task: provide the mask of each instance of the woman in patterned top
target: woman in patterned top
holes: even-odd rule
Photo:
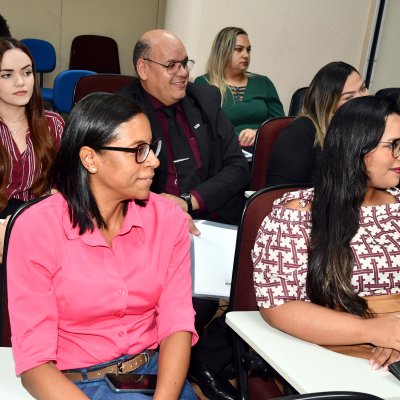
[[[48,111],[44,111],[39,88],[35,81],[34,61],[29,51],[23,44],[12,38],[2,38],[0,42],[0,200],[0,218],[4,219],[14,211],[16,207],[23,202],[44,194],[49,191],[48,176],[49,169],[60,143],[64,122],[58,114]],[[0,253],[2,253],[2,245],[6,224],[0,224]]]
[[[270,325],[302,339],[323,345],[342,346],[337,351],[370,359],[373,368],[378,369],[400,359],[400,310],[398,304],[400,289],[400,190],[396,188],[400,179],[400,110],[392,99],[369,96],[351,100],[340,108],[333,118],[327,133],[314,189],[290,193],[275,202],[272,213],[265,218],[258,233],[253,253],[255,291],[261,315]]]
[[[276,90],[272,82],[268,77],[248,72],[250,60],[251,45],[246,31],[237,27],[226,27],[219,32],[214,40],[208,62],[208,73],[195,79],[195,83],[206,84],[211,84],[220,88],[222,99],[222,108],[227,117],[234,126],[241,146],[246,147],[253,145],[258,126],[269,118],[284,116],[284,110]]]

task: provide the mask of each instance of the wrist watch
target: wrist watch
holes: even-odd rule
[[[190,214],[193,210],[192,202],[191,198],[191,194],[189,193],[183,193],[179,196],[186,202],[188,209],[188,213]]]

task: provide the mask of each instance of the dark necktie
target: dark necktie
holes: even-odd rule
[[[188,192],[200,183],[200,179],[197,166],[195,161],[194,156],[187,139],[176,120],[176,111],[175,107],[171,106],[161,110],[167,118],[168,124],[168,131],[171,143],[172,150],[174,158],[173,162],[177,176],[178,184],[181,193],[185,193]]]

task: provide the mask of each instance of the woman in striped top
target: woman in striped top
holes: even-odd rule
[[[20,203],[48,193],[50,189],[48,182],[48,172],[53,159],[59,146],[64,125],[63,119],[56,113],[44,110],[39,87],[35,80],[34,60],[28,49],[17,40],[10,38],[2,38],[0,42],[0,218],[5,219],[11,214]],[[0,249],[2,245],[6,224],[0,224]]]

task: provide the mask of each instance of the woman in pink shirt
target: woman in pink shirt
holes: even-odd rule
[[[48,175],[51,163],[54,158],[60,142],[64,124],[61,116],[56,113],[44,110],[39,87],[35,80],[34,62],[32,56],[27,48],[17,40],[3,37],[0,41],[0,181],[0,218],[4,219],[9,215],[23,202],[45,194],[50,190]],[[0,224],[0,257],[2,253],[4,233],[6,224]]]
[[[62,143],[52,167],[52,183],[60,192],[30,207],[16,220],[10,240],[8,255],[8,290],[13,349],[17,374],[21,374],[23,386],[37,399],[148,399],[141,393],[115,393],[104,379],[105,372],[114,371],[159,374],[154,399],[197,399],[189,384],[185,383],[191,347],[197,340],[191,296],[190,245],[187,217],[173,202],[149,191],[158,163],[161,141],[152,142],[149,121],[139,106],[120,96],[102,93],[88,96],[76,105],[68,119]]]

